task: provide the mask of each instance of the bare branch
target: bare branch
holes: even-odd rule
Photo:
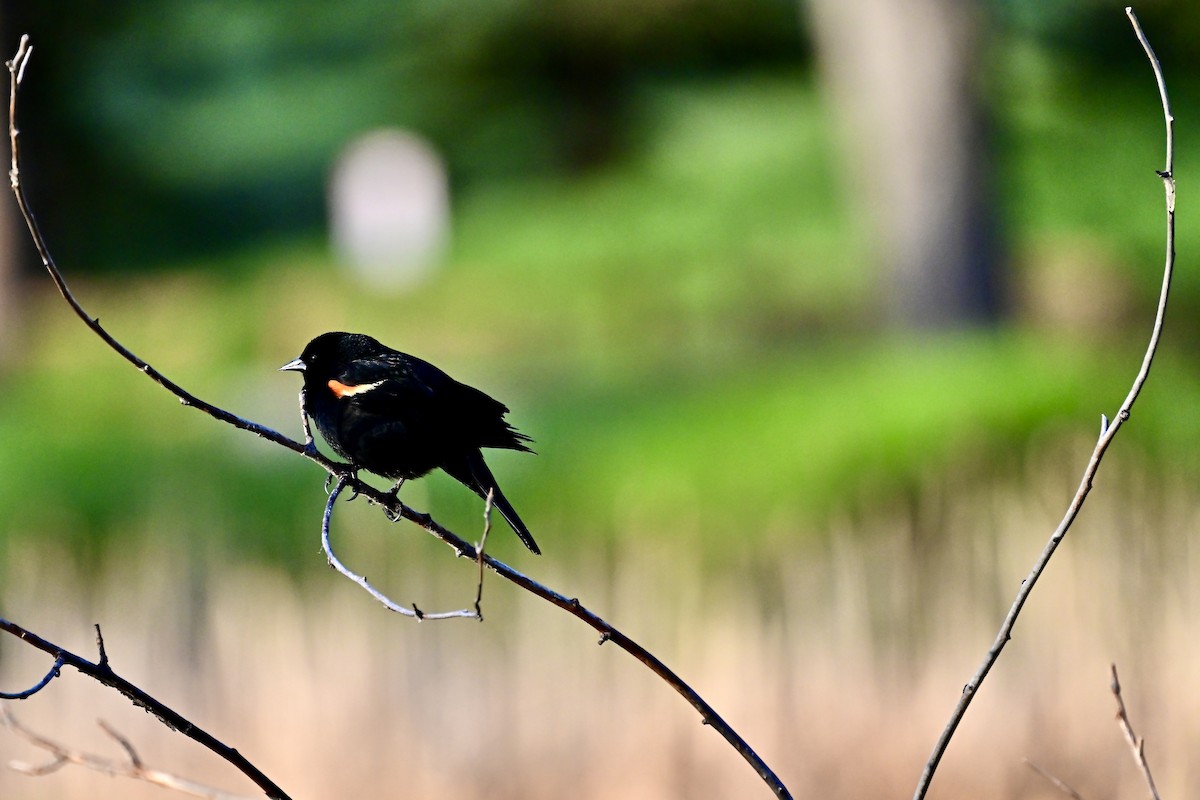
[[[322,547],[328,563],[334,569],[357,584],[389,610],[420,621],[456,618],[481,618],[476,610],[464,609],[452,611],[431,613],[422,611],[414,604],[410,607],[401,606],[378,590],[364,577],[348,569],[333,552],[330,537],[330,526],[333,508],[339,496],[349,483],[347,476],[340,476],[329,496],[322,519]]]
[[[12,156],[10,182],[17,202],[43,264],[62,296],[81,320],[115,352],[173,395],[184,405],[195,408],[220,421],[255,434],[317,463],[345,487],[382,507],[391,519],[404,518],[419,525],[455,550],[457,555],[480,561],[489,569],[527,591],[571,613],[601,633],[600,643],[611,641],[629,653],[684,697],[700,713],[702,723],[715,729],[752,767],[777,797],[790,798],[790,793],[771,769],[748,744],[701,696],[651,653],[574,599],[553,591],[485,553],[436,523],[430,516],[407,507],[393,494],[387,494],[358,479],[352,466],[329,460],[313,446],[310,433],[306,430],[307,443],[303,444],[261,424],[245,419],[201,399],[179,386],[121,344],[87,313],[72,294],[61,272],[55,263],[26,198],[20,179],[19,136],[16,124],[17,90],[31,51],[28,37],[23,37],[16,56],[8,64],[10,75],[9,131]],[[323,519],[323,530],[327,531],[333,500],[332,494]],[[413,605],[410,610],[417,618],[430,617]],[[157,703],[131,684],[126,684],[129,689]],[[215,746],[226,747],[205,734]],[[82,661],[95,671],[98,666]]]
[[[52,667],[42,679],[30,689],[14,693],[10,693],[0,692],[0,699],[11,700],[21,700],[29,698],[47,686],[53,679],[58,677],[61,673],[61,668],[65,665],[61,656],[55,660]]]
[[[486,544],[491,528],[491,516],[493,508],[494,494],[494,489],[489,487],[485,500],[485,505],[483,514],[484,524],[481,539],[476,548],[477,555],[478,579],[476,598],[474,605],[477,617],[481,621],[483,620],[482,609],[482,596],[484,580],[484,564],[482,556],[485,551]]]
[[[25,221],[40,258],[62,296],[81,320],[115,352],[176,397],[182,405],[195,408],[223,422],[248,431],[315,461],[332,474],[339,475],[352,472],[350,466],[331,461],[313,447],[302,444],[266,426],[240,417],[200,399],[166,377],[156,369],[129,350],[104,329],[97,318],[90,316],[73,295],[52,256],[28,203],[20,177],[20,140],[16,120],[18,88],[32,52],[29,37],[24,35],[14,58],[6,63],[10,75],[9,132],[11,155],[10,184],[22,216]]]
[[[148,711],[169,728],[178,731],[212,751],[251,779],[267,796],[276,800],[291,800],[287,794],[235,749],[223,743],[194,723],[132,683],[118,675],[111,668],[105,655],[98,663],[94,663],[42,638],[10,621],[0,618],[0,629],[14,636],[35,648],[54,656],[58,665],[71,667],[96,681],[121,693],[135,705]],[[48,765],[45,769],[57,769]]]
[[[1102,417],[1101,432],[1078,489],[1061,521],[1036,561],[1031,571],[1023,581],[1014,601],[994,641],[976,672],[964,686],[959,701],[925,765],[914,795],[914,800],[921,800],[925,796],[941,758],[972,700],[1011,637],[1016,621],[1037,582],[1080,511],[1091,489],[1102,458],[1116,434],[1129,418],[1132,407],[1146,381],[1161,336],[1175,261],[1175,186],[1173,174],[1174,141],[1173,136],[1173,120],[1159,63],[1143,34],[1131,9],[1125,9],[1148,56],[1158,83],[1166,124],[1166,167],[1159,174],[1165,186],[1167,223],[1165,264],[1159,301],[1149,343],[1132,387],[1111,423]]]
[[[1136,736],[1132,727],[1121,692],[1116,665],[1111,664],[1111,682],[1110,687],[1117,704],[1117,721],[1129,745],[1135,762],[1142,774],[1152,800],[1161,800],[1145,756],[1144,747],[1145,743],[1143,738]]]
[[[368,501],[382,506],[390,517],[402,517],[419,525],[453,549],[457,556],[483,562],[488,569],[525,590],[566,611],[600,632],[599,645],[610,641],[631,655],[669,685],[697,710],[703,724],[712,727],[746,760],[779,798],[790,798],[791,794],[773,771],[750,746],[696,691],[649,651],[585,606],[576,598],[570,598],[543,585],[506,564],[486,554],[435,521],[427,514],[419,514],[399,501],[397,497],[356,479],[351,482]]]
[[[1051,783],[1053,786],[1064,794],[1076,800],[1084,800],[1083,796],[1073,788],[1053,774],[1026,758],[1022,760],[1028,767]]]
[[[142,781],[168,789],[208,800],[246,800],[245,796],[234,794],[159,770],[147,767],[129,740],[103,721],[98,722],[101,729],[125,751],[128,763],[73,749],[34,732],[20,724],[6,707],[0,707],[0,721],[11,731],[35,746],[51,754],[51,760],[41,765],[33,765],[11,760],[9,767],[30,776],[43,776],[54,772],[69,764],[81,766],[112,777],[123,777]]]

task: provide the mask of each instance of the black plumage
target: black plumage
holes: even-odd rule
[[[280,368],[304,373],[305,412],[335,452],[356,467],[399,482],[422,476],[438,467],[485,499],[490,489],[495,507],[534,554],[541,552],[526,526],[505,496],[482,456],[481,448],[498,448],[530,452],[529,439],[503,419],[509,408],[481,391],[457,381],[435,366],[413,356],[389,348],[367,335],[331,331],[312,340],[298,358]]]

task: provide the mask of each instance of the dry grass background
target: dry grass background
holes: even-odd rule
[[[239,749],[296,798],[715,798],[771,796],[750,769],[683,701],[623,653],[568,616],[494,579],[485,587],[485,620],[415,624],[388,614],[350,583],[318,568],[314,519],[313,570],[299,582],[272,570],[139,546],[113,556],[99,579],[80,580],[68,556],[32,542],[10,552],[15,568],[0,592],[3,614],[81,653],[94,653],[90,623],[101,621],[115,669]],[[552,531],[542,532],[550,556],[521,565],[541,580],[580,599],[655,652],[706,697],[772,765],[797,797],[909,797],[934,741],[1076,485],[1092,441],[1055,439],[1030,447],[1021,464],[928,477],[920,491],[869,514],[845,515],[820,538],[779,525],[735,562],[713,565],[688,546],[688,530],[629,537],[599,557],[581,545],[558,558]],[[1145,795],[1114,718],[1107,665],[1118,663],[1130,712],[1165,797],[1195,796],[1200,788],[1200,673],[1197,521],[1200,509],[1192,486],[1141,463],[1117,446],[1103,468],[1093,496],[1027,607],[1012,640],[953,741],[929,796],[944,798],[1063,797],[1021,762],[1027,757],[1094,800]],[[119,755],[94,724],[101,717],[132,738],[151,765],[254,796],[244,778],[113,694],[70,672],[47,691],[11,707],[31,728],[84,749]],[[346,554],[403,599],[470,602],[473,564],[405,556],[405,544],[366,510],[346,519],[362,529]],[[163,797],[163,790],[69,767],[39,779],[0,769],[0,799]],[[0,680],[7,691],[30,685],[45,671],[47,660],[8,640],[0,643]],[[0,760],[40,760],[38,752],[0,730]]]

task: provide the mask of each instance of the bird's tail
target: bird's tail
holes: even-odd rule
[[[476,450],[461,463],[442,467],[446,472],[469,488],[486,501],[490,489],[492,496],[492,503],[494,508],[499,511],[526,547],[535,554],[541,555],[541,551],[527,527],[504,495],[480,452]]]

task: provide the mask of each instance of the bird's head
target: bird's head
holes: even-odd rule
[[[389,350],[372,337],[361,334],[341,332],[328,332],[315,338],[308,343],[299,357],[280,367],[280,371],[296,371],[304,374],[306,382],[323,383],[345,365],[364,359],[374,358]]]

